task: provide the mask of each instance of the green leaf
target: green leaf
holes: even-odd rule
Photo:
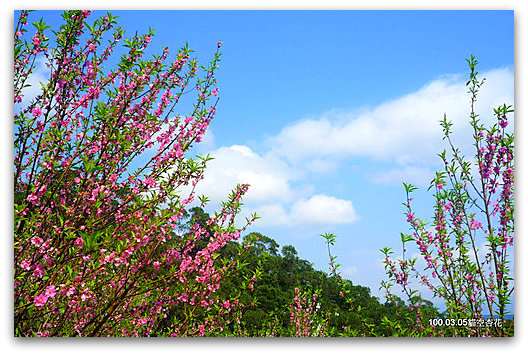
[[[400,235],[402,243],[405,243],[410,241],[414,241],[414,238],[413,237],[409,235],[405,235],[404,233],[400,233]]]

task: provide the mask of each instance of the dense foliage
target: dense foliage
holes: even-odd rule
[[[373,335],[382,336],[391,336],[392,332],[388,325],[387,320],[395,320],[399,317],[392,303],[380,303],[378,299],[371,295],[369,288],[353,284],[348,280],[341,280],[336,276],[314,269],[311,263],[299,257],[294,247],[290,245],[280,247],[276,241],[259,233],[250,233],[244,237],[250,247],[244,257],[246,275],[240,274],[241,279],[234,278],[232,283],[226,286],[226,292],[235,292],[244,279],[251,275],[257,275],[252,287],[244,291],[240,298],[244,304],[252,305],[244,310],[241,320],[246,335],[253,336],[282,336],[299,335],[291,326],[292,316],[291,304],[296,295],[315,301],[311,313],[314,319],[309,334],[316,336],[360,336],[364,334],[366,327],[371,326]],[[343,293],[354,299],[354,307],[350,307]],[[403,313],[407,313],[406,303],[400,300],[399,305]],[[431,316],[436,313],[431,303],[429,308]]]
[[[235,336],[390,336],[395,335],[393,325],[404,319],[411,325],[416,322],[416,317],[402,299],[381,303],[376,297],[372,296],[369,288],[357,285],[334,274],[314,269],[310,262],[299,257],[295,247],[291,245],[280,246],[275,240],[256,231],[244,236],[242,240],[228,242],[222,250],[219,257],[222,263],[235,262],[242,266],[228,279],[224,281],[218,291],[221,297],[234,297],[240,301],[236,321],[231,323],[220,333],[208,335],[215,336],[235,335]],[[196,207],[189,210],[188,221],[185,225],[204,224],[210,217],[202,208]],[[422,300],[424,305],[422,311],[426,320],[441,315],[430,301]],[[299,318],[310,318],[303,323]],[[240,248],[241,242],[245,246],[243,252]],[[346,300],[353,299],[353,306]]]

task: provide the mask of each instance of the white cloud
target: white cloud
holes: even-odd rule
[[[263,205],[259,206],[257,213],[260,218],[257,222],[259,227],[271,226],[288,225],[290,222],[290,218],[282,204],[278,203],[278,204]]]
[[[470,109],[470,97],[465,83],[466,77],[454,75],[445,75],[412,93],[383,103],[373,108],[348,113],[331,111],[316,119],[305,119],[294,123],[286,127],[277,135],[269,139],[272,154],[285,159],[294,164],[303,164],[311,171],[315,172],[334,167],[345,158],[364,157],[398,164],[398,169],[388,172],[389,176],[419,173],[417,166],[428,165],[435,162],[436,155],[446,147],[439,122],[445,114],[454,124],[453,140],[461,146],[463,152],[471,153],[471,128],[468,122]],[[476,107],[482,121],[490,123],[493,119],[493,108],[504,103],[513,103],[514,94],[513,73],[508,67],[489,71],[481,75],[488,79],[480,91]],[[388,177],[379,182],[388,182]]]
[[[292,177],[291,168],[280,160],[270,157],[263,157],[252,151],[249,147],[242,145],[234,145],[230,147],[222,147],[209,153],[215,159],[210,161],[207,166],[204,179],[197,186],[198,195],[204,194],[217,202],[225,199],[228,192],[241,183],[250,184],[250,188],[244,198],[245,203],[285,202],[294,198],[295,192],[289,183]]]
[[[205,153],[209,152],[214,149],[216,145],[216,141],[215,137],[211,128],[209,127],[201,138],[200,142],[196,144],[196,148],[199,153]]]
[[[317,159],[312,159],[305,162],[303,166],[308,172],[320,174],[326,174],[331,173],[337,170],[339,166],[340,162],[336,160],[333,160],[321,158],[315,158]]]
[[[291,220],[296,224],[331,224],[352,223],[359,219],[351,201],[340,199],[330,196],[320,194],[316,194],[309,199],[301,199],[294,203],[291,209],[290,216]]]
[[[386,171],[376,172],[370,174],[372,182],[382,184],[400,184],[404,182],[419,186],[428,186],[430,182],[434,177],[434,172],[430,168],[418,166],[407,165],[405,166],[396,168]]]
[[[227,193],[240,183],[250,184],[250,188],[244,197],[243,202],[246,207],[242,214],[250,216],[248,211],[256,211],[261,218],[257,222],[259,226],[270,226],[285,225],[290,226],[353,223],[358,218],[351,201],[324,195],[314,195],[313,187],[302,182],[293,186],[292,182],[299,178],[294,169],[284,161],[270,155],[261,156],[245,145],[234,145],[229,147],[222,147],[209,153],[215,159],[208,163],[203,180],[198,183],[196,190],[197,195],[207,195],[215,204],[226,199]]]
[[[257,222],[259,227],[277,226],[280,225],[292,227],[312,226],[323,226],[339,224],[351,224],[359,219],[351,201],[320,194],[316,194],[308,199],[304,198],[299,199],[290,205],[280,203],[263,205],[256,206],[257,212],[261,218]]]
[[[359,270],[358,269],[356,266],[347,266],[343,268],[341,273],[343,277],[343,278],[351,280],[357,275]]]
[[[399,184],[403,181],[422,186],[428,185],[440,163],[437,154],[446,147],[442,139],[442,130],[438,123],[445,113],[454,124],[454,140],[471,148],[471,139],[463,138],[464,134],[471,136],[470,127],[467,122],[470,108],[465,79],[460,76],[453,75],[441,77],[413,93],[383,103],[373,108],[347,112],[332,111],[318,118],[301,120],[286,127],[278,134],[267,141],[271,148],[262,155],[244,145],[221,147],[208,153],[215,159],[207,164],[204,180],[197,185],[197,195],[206,195],[215,203],[225,200],[229,192],[240,182],[252,185],[243,200],[245,206],[243,215],[256,211],[262,218],[257,222],[257,226],[321,226],[352,223],[360,219],[351,200],[320,194],[310,179],[312,174],[335,173],[344,162],[350,163],[350,159],[362,158],[383,163],[383,168],[378,167],[366,169],[361,165],[364,172],[375,184]],[[487,81],[481,90],[477,107],[483,120],[489,122],[493,116],[493,108],[502,103],[513,103],[513,72],[509,69],[499,69],[486,72]],[[215,145],[214,134],[204,138],[204,150]]]

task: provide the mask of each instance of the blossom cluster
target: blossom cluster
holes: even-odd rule
[[[320,306],[317,302],[318,294],[314,292],[310,297],[308,293],[303,293],[296,287],[294,291],[294,296],[292,302],[289,307],[290,309],[290,322],[293,326],[292,331],[292,336],[300,337],[317,336],[323,336],[325,327],[325,324],[318,324],[316,316]]]

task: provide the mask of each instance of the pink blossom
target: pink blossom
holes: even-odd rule
[[[32,244],[36,245],[34,246],[39,246],[43,243],[43,239],[38,236],[36,236],[32,238],[31,239]]]
[[[81,300],[84,302],[85,301],[88,299],[92,298],[92,296],[89,292],[89,290],[87,293],[87,290],[83,290],[83,292],[81,296]]]
[[[34,298],[34,303],[36,307],[41,307],[45,305],[47,303],[48,297],[46,294],[41,294]]]
[[[34,276],[38,278],[42,278],[45,274],[44,266],[40,264],[35,267]]]
[[[150,187],[155,186],[157,185],[156,181],[151,177],[148,177],[143,183],[146,187]]]
[[[84,241],[82,237],[80,237],[75,240],[74,245],[79,248],[82,248],[84,244]]]
[[[39,46],[41,42],[39,36],[37,32],[32,39],[33,43],[35,46]]]
[[[36,108],[33,108],[31,112],[32,112],[32,115],[36,118],[40,116],[41,116],[42,112],[42,110],[38,107],[34,107]]]
[[[470,219],[471,224],[470,226],[471,230],[476,230],[474,229],[482,228],[482,223],[477,221],[472,218],[471,221]]]
[[[26,260],[23,260],[20,265],[24,270],[29,271],[31,268],[31,263]]]
[[[448,202],[443,206],[445,210],[450,210],[453,205],[454,204],[450,201]]]
[[[45,295],[50,298],[54,298],[54,297],[56,293],[56,289],[54,285],[53,285],[46,287],[45,294]]]
[[[70,286],[66,292],[66,295],[69,296],[73,295],[75,293],[75,289],[72,285],[71,288]]]

